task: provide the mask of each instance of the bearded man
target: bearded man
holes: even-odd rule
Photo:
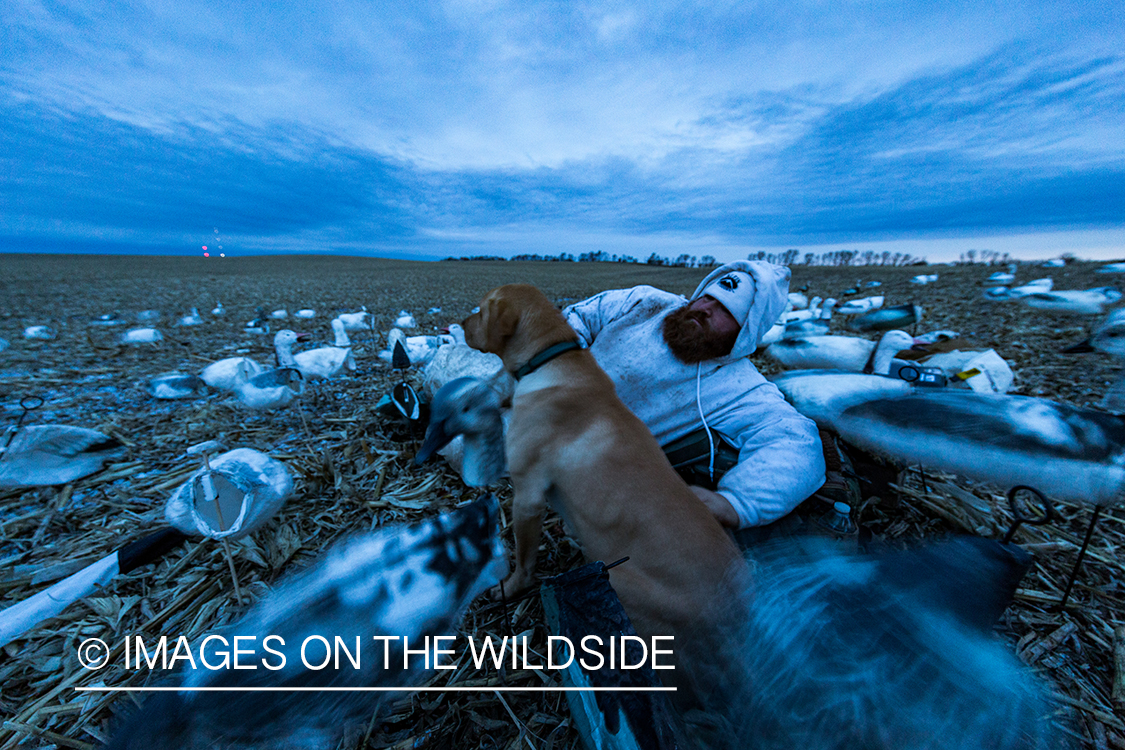
[[[726,527],[743,528],[769,524],[787,514],[825,483],[825,462],[816,425],[788,404],[777,388],[759,373],[748,357],[786,307],[790,269],[765,262],[737,261],[724,265],[706,276],[690,299],[647,286],[604,292],[563,310],[568,322],[615,384],[618,396],[648,427],[692,489]]]

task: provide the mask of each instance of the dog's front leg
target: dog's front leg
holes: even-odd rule
[[[512,475],[513,491],[512,522],[515,544],[515,557],[513,569],[503,583],[503,596],[510,599],[523,593],[535,584],[535,571],[543,520],[547,506],[546,477],[538,476],[537,472],[530,475],[518,473]],[[499,598],[501,593],[498,589],[494,591],[494,598]]]

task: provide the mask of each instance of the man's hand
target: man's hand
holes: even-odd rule
[[[733,529],[739,528],[739,518],[734,508],[726,498],[717,493],[699,486],[691,485],[690,488],[702,501],[723,526]]]

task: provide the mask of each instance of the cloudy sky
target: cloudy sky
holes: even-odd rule
[[[969,249],[992,249],[1030,258],[1069,252],[1091,258],[1125,258],[1125,19],[1118,0],[965,3],[936,0],[753,3],[465,1],[204,3],[189,0],[107,3],[84,0],[5,0],[0,7],[0,250],[198,253],[204,244],[232,255],[268,252],[325,252],[412,256],[575,252],[706,254],[730,260],[760,249],[893,249],[943,261]]]

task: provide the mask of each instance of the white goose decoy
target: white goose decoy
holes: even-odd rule
[[[350,313],[341,313],[338,317],[344,324],[345,330],[350,331],[374,330],[374,319],[364,306],[360,312]]]
[[[408,311],[402,310],[392,325],[397,328],[415,328],[417,327],[415,319]]]
[[[464,330],[459,324],[452,324],[446,328],[454,343],[442,344],[423,371],[423,392],[431,397],[439,391],[445,384],[458,377],[470,377],[482,380],[492,381],[500,394],[502,402],[509,401],[516,381],[509,376],[504,378],[507,373],[499,356],[474,349],[468,346],[465,341]]]
[[[1101,267],[1096,270],[1097,273],[1125,273],[1125,262],[1114,262]]]
[[[788,295],[788,303],[791,307],[792,310],[799,310],[807,308],[809,305],[809,298],[804,293],[798,292],[790,292]]]
[[[347,732],[364,730],[383,696],[394,695],[390,688],[410,685],[431,673],[421,650],[406,652],[406,644],[418,644],[457,632],[457,625],[468,604],[504,576],[506,555],[498,532],[499,504],[491,495],[447,513],[411,525],[387,526],[334,545],[308,569],[285,579],[241,620],[222,631],[227,642],[267,644],[284,664],[279,669],[249,671],[191,668],[179,675],[176,683],[189,690],[156,694],[110,738],[107,748],[215,748],[224,746],[329,748],[338,746]],[[356,666],[344,659],[313,672],[302,663],[303,644],[310,633],[351,633],[359,627],[368,632],[396,634],[387,644],[386,660],[363,647],[368,654]],[[232,695],[205,691],[209,687],[276,688],[282,692],[238,692],[237,710],[232,710]],[[285,691],[298,685],[316,692]],[[373,688],[388,688],[388,692],[364,692]],[[318,691],[325,687],[343,692]],[[345,637],[349,649],[354,641]]]
[[[297,311],[294,315],[295,318],[304,319],[312,319],[316,317],[316,310],[306,308]]]
[[[931,283],[935,283],[939,278],[938,274],[930,274],[928,275],[924,274],[915,276],[910,279],[909,283],[916,285],[925,285]]]
[[[275,351],[279,367],[290,367],[298,369],[305,378],[330,378],[346,369],[355,370],[355,363],[349,348],[325,347],[296,354],[292,352],[293,344],[307,336],[287,329],[277,333],[274,339]]]
[[[193,326],[202,324],[203,320],[199,313],[198,309],[192,306],[190,314],[184,316],[179,319],[178,325],[183,326]]]
[[[814,296],[804,309],[788,311],[782,314],[778,319],[778,323],[781,324],[806,320],[819,319],[821,313],[820,306],[822,302],[822,298]]]
[[[154,323],[159,321],[161,317],[161,313],[157,310],[149,309],[138,312],[136,318],[138,323]]]
[[[298,369],[291,367],[282,367],[260,373],[238,387],[236,394],[238,403],[247,408],[257,410],[272,409],[288,406],[304,392],[304,378]]]
[[[352,343],[347,333],[347,329],[345,323],[339,318],[334,318],[330,324],[334,335],[334,339],[333,346],[338,347],[350,347]]]
[[[1056,268],[1065,267],[1066,263],[1065,259],[1059,258],[1050,259],[1041,264],[1043,267]]]
[[[878,309],[882,307],[885,300],[885,296],[879,295],[855,300],[851,300],[836,308],[836,313],[840,315],[856,315]]]
[[[1008,289],[1005,296],[1009,299],[1017,299],[1032,294],[1036,294],[1050,292],[1053,287],[1053,279],[1049,277],[1045,277],[1031,281],[1021,286]]]
[[[434,315],[438,314],[440,313],[442,308],[440,307],[431,307],[427,312],[427,314]]]
[[[1064,312],[1097,315],[1103,314],[1106,307],[1119,301],[1122,297],[1121,292],[1111,287],[1101,287],[1087,290],[1076,290],[1041,292],[1023,295],[1020,299],[1026,305],[1033,308]]]
[[[269,316],[271,319],[280,320],[284,320],[289,318],[287,310],[283,309],[279,309],[271,312]]]
[[[408,358],[411,366],[421,366],[431,361],[441,346],[445,344],[455,343],[450,335],[438,336],[413,336],[407,337],[399,328],[392,328],[389,334],[387,348],[377,354],[378,358],[388,364],[392,364],[395,345],[400,342]]]
[[[164,512],[167,522],[186,535],[200,535],[215,539],[237,539],[259,528],[273,516],[293,491],[293,479],[284,463],[256,450],[241,448],[229,451],[211,459],[207,467],[202,467],[177,489],[165,504]]]
[[[244,328],[244,332],[249,334],[264,335],[269,334],[270,330],[270,325],[264,320],[259,318],[247,322]]]
[[[38,325],[26,327],[23,334],[25,339],[34,340],[52,340],[56,338],[56,333],[54,329],[45,325]]]
[[[216,307],[212,309],[211,314],[215,316],[221,316],[225,314],[224,308],[221,302],[217,302]]]
[[[203,381],[210,387],[225,391],[235,391],[253,377],[263,372],[265,368],[250,358],[244,357],[229,357],[217,361],[207,366],[200,374]]]
[[[826,428],[833,428],[840,413],[848,406],[875,398],[908,394],[916,387],[903,379],[836,370],[797,370],[774,375],[769,378],[797,411]]]
[[[861,372],[872,366],[877,374],[888,374],[894,355],[913,346],[913,338],[905,331],[891,330],[882,335],[878,343],[863,338],[842,336],[811,336],[806,338],[784,339],[768,346],[765,353],[785,370],[804,369],[829,369]]]
[[[1015,274],[998,271],[990,275],[986,280],[986,284],[1005,285],[1015,282]]]
[[[301,336],[287,330],[279,332],[274,338],[279,366],[296,367],[306,379],[321,378],[331,378],[341,374],[346,370],[353,371],[357,368],[350,348],[344,348],[333,346],[323,347],[294,354],[291,347]],[[340,322],[338,326],[337,336],[343,332],[343,326]]]
[[[146,388],[147,392],[153,397],[162,400],[171,400],[203,397],[207,392],[206,382],[196,375],[174,372],[161,375],[148,381]]]
[[[114,326],[122,324],[122,322],[115,313],[107,313],[99,316],[95,319],[90,321],[89,325],[100,326]]]
[[[124,456],[127,450],[117,439],[91,429],[60,425],[40,425],[20,428],[0,456],[0,488],[40,486],[64,484],[100,471],[104,464]]]
[[[133,328],[121,335],[120,340],[122,344],[133,345],[157,343],[163,340],[163,336],[157,329],[151,328]]]

